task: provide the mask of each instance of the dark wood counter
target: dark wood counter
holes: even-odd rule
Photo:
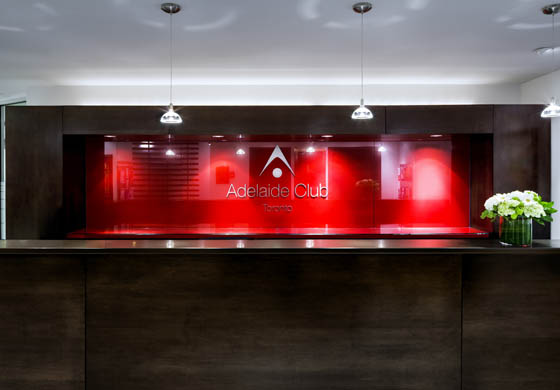
[[[270,240],[2,241],[0,245],[0,389],[175,389],[179,388],[214,389],[544,389],[560,388],[560,241],[535,241],[533,248],[503,248],[493,240]]]

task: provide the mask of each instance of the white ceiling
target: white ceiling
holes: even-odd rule
[[[351,10],[352,0],[178,0],[184,10],[174,17],[176,80],[178,84],[245,84],[258,85],[359,84],[359,16]],[[543,16],[539,9],[549,2],[543,0],[374,0],[374,10],[365,16],[366,32],[366,82],[373,84],[468,84],[519,83],[549,72],[554,68],[550,57],[539,57],[531,52],[534,48],[551,44],[551,17]],[[0,0],[0,93],[9,94],[33,85],[154,85],[167,83],[168,74],[168,16],[159,10],[160,2],[149,0]]]

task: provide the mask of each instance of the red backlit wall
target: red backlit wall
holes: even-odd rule
[[[469,206],[470,144],[466,136],[449,136],[434,138],[427,136],[380,136],[375,139],[338,138],[292,139],[257,137],[250,139],[221,139],[180,136],[170,139],[151,136],[107,137],[91,136],[86,139],[86,233],[120,235],[150,234],[165,236],[197,234],[264,234],[355,233],[374,234],[472,232],[477,230],[469,227]]]

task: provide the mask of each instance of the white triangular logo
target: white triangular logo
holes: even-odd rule
[[[280,159],[288,168],[292,174],[293,175],[295,176],[295,174],[281,150],[278,145],[276,145],[266,164],[261,172],[259,176],[261,176],[269,165],[276,159]]]

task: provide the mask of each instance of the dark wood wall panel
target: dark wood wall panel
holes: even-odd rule
[[[92,258],[88,264],[87,357],[88,390],[125,390],[194,388],[199,389],[369,389],[460,389],[460,327],[461,321],[460,256],[385,256],[241,255],[207,255],[187,257],[178,255],[127,256],[120,255]]]
[[[105,209],[104,200],[104,185],[104,140],[103,136],[87,136],[87,143],[85,147],[87,169],[85,173],[85,192],[94,200],[85,205],[86,218],[89,226],[94,228],[103,229],[103,215],[99,211]],[[85,223],[82,227],[85,228]]]
[[[493,124],[492,119],[493,106],[489,105],[447,105],[445,106],[388,106],[386,109],[386,121],[387,119],[386,132],[389,134],[409,134],[418,133],[425,134],[492,133]]]
[[[6,107],[6,205],[7,239],[58,238],[62,230],[63,178],[62,111],[62,107]]]
[[[353,106],[211,107],[185,107],[180,111],[185,121],[181,126],[173,127],[173,132],[181,134],[242,134],[377,133],[455,133],[494,133],[493,166],[494,192],[507,192],[517,189],[534,189],[546,199],[550,199],[550,120],[542,120],[539,115],[543,106],[497,106],[475,105],[471,106],[403,106],[373,107],[377,118],[372,121],[352,121],[350,116]],[[76,225],[79,218],[71,221],[63,215],[63,151],[62,132],[69,134],[166,134],[167,129],[159,123],[162,107],[27,107],[7,107],[7,237],[14,239],[61,238],[64,234],[64,222]],[[477,214],[485,195],[477,193],[471,200],[471,220],[476,227]],[[473,183],[488,180],[487,176],[475,176],[490,165],[473,159]],[[550,238],[550,227],[535,226],[535,238]]]
[[[502,193],[517,190],[532,190],[538,192],[545,200],[549,200],[551,195],[551,142],[550,120],[541,118],[542,105],[505,105],[495,107],[494,120],[494,191]],[[550,239],[550,224],[543,227],[534,223],[534,238]]]
[[[356,106],[246,106],[242,107],[230,106],[192,106],[176,108],[182,117],[184,123],[170,127],[175,134],[301,134],[323,134],[327,133],[350,134],[381,134],[385,132],[385,107],[370,107],[376,116],[372,121],[351,120],[351,115]],[[113,106],[84,107],[73,106],[64,108],[64,134],[167,134],[167,128],[160,123],[160,117],[164,112],[164,108],[155,106],[139,107],[129,106],[125,107]]]
[[[503,255],[466,257],[464,262],[463,390],[544,390],[560,388],[560,260],[558,256]]]
[[[31,256],[3,255],[0,261],[0,388],[8,390],[83,390],[85,385],[84,374],[85,353],[84,324],[84,282],[83,263],[77,259],[60,256]]]
[[[64,231],[69,232],[81,229],[85,226],[86,216],[86,182],[85,178],[86,174],[86,146],[85,137],[79,136],[68,135],[63,137],[63,198],[64,220]]]
[[[484,202],[494,194],[493,185],[493,143],[491,134],[481,134],[470,137],[470,150],[471,154],[470,159],[471,163],[470,182],[470,187],[471,191],[470,198],[470,222],[472,227],[487,231],[493,231],[493,224],[488,220],[483,220],[479,217],[484,209]]]

